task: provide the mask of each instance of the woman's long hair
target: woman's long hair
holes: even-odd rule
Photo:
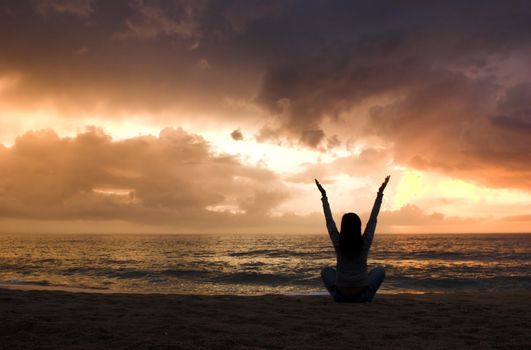
[[[339,249],[346,257],[350,258],[354,258],[359,256],[361,252],[363,245],[362,235],[361,230],[361,221],[358,215],[354,213],[345,213],[342,218],[339,241]]]

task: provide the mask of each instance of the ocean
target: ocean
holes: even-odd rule
[[[0,234],[0,286],[71,289],[94,292],[256,295],[269,294],[327,294],[320,280],[320,268],[335,265],[334,251],[327,235],[146,235]],[[385,267],[387,276],[381,288],[381,293],[428,293],[491,292],[521,292],[531,290],[531,234],[425,235],[393,234],[376,234],[369,258],[369,268],[378,265]]]

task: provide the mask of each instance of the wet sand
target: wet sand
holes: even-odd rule
[[[118,294],[96,294],[53,291],[31,291],[0,289],[0,350],[23,349],[350,349],[531,349],[531,298],[527,295],[480,294],[452,295],[380,295],[370,304],[336,304],[330,298],[322,296],[205,296]]]

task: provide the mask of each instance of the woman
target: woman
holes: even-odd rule
[[[323,208],[329,235],[335,250],[337,261],[336,268],[326,267],[322,269],[321,276],[325,286],[336,302],[367,302],[372,300],[385,277],[385,270],[381,267],[376,267],[368,273],[367,266],[367,257],[373,238],[384,191],[391,176],[387,176],[380,187],[368,222],[363,235],[361,233],[361,219],[354,213],[343,214],[340,233],[333,219],[325,190],[317,180],[314,180],[322,196]]]

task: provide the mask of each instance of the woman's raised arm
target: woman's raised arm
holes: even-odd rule
[[[330,206],[327,199],[326,191],[318,181],[319,180],[315,179],[316,186],[317,186],[322,196],[321,200],[322,200],[324,214],[326,222],[327,229],[331,240],[336,251],[339,247],[339,233],[337,229],[336,225],[333,219],[331,211]]]
[[[384,181],[380,187],[368,221],[366,227],[364,234],[364,238],[367,245],[367,249],[371,245],[375,231],[376,226],[377,222],[377,217],[379,213],[383,197],[383,193],[389,181],[390,177],[391,176],[387,176]]]

